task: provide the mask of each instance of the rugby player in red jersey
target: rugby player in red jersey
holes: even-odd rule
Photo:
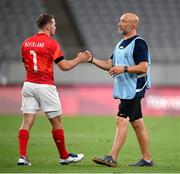
[[[41,14],[37,20],[37,24],[39,28],[39,32],[25,40],[22,45],[22,57],[24,64],[26,72],[26,78],[23,86],[22,93],[22,105],[21,109],[23,113],[23,119],[22,124],[18,133],[19,149],[20,153],[20,157],[17,163],[19,165],[32,165],[28,160],[26,151],[27,151],[28,140],[29,138],[29,133],[34,122],[36,117],[37,112],[40,110],[44,112],[48,118],[52,126],[52,136],[57,147],[59,153],[60,159],[60,164],[65,164],[74,163],[82,160],[84,156],[83,154],[74,154],[69,152],[66,148],[64,135],[64,131],[61,117],[62,113],[61,104],[59,99],[57,90],[54,84],[53,65],[54,61],[58,65],[61,70],[66,71],[70,70],[80,63],[87,61],[88,57],[89,57],[86,51],[84,52],[80,52],[77,57],[71,60],[66,60],[63,56],[59,43],[52,38],[55,34],[56,28],[56,24],[54,16],[49,14]]]

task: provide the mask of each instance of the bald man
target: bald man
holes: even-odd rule
[[[129,164],[132,166],[153,166],[153,162],[149,151],[148,142],[148,134],[143,121],[143,117],[141,109],[141,100],[145,95],[146,89],[150,87],[150,76],[149,72],[150,64],[150,56],[148,47],[145,41],[137,35],[137,29],[139,22],[139,18],[136,14],[130,13],[124,13],[120,18],[118,25],[118,32],[121,33],[123,38],[118,42],[115,48],[111,57],[107,60],[103,60],[93,57],[89,51],[89,62],[104,70],[107,70],[112,77],[114,77],[114,91],[113,95],[115,99],[120,99],[119,109],[116,118],[116,131],[113,146],[111,151],[107,155],[102,158],[94,157],[92,159],[95,163],[105,165],[111,167],[117,166],[117,161],[118,154],[122,147],[126,139],[128,131],[128,123],[130,122],[136,134],[139,145],[141,152],[141,160],[133,164]],[[132,151],[134,149],[129,149]]]

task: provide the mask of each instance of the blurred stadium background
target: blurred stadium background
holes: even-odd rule
[[[137,13],[140,17],[141,21],[139,28],[139,35],[143,37],[149,45],[152,58],[152,82],[153,86],[148,92],[146,98],[143,102],[145,115],[178,115],[180,112],[180,80],[179,76],[180,72],[180,41],[180,34],[179,30],[180,26],[180,0],[13,0],[0,0],[0,19],[1,23],[0,32],[0,43],[1,47],[0,52],[0,114],[15,114],[20,113],[20,106],[21,102],[20,93],[24,78],[24,68],[21,61],[20,48],[22,41],[31,35],[37,32],[36,19],[41,13],[46,12],[53,14],[56,16],[57,30],[56,38],[60,43],[64,54],[67,59],[71,59],[80,51],[87,49],[93,52],[94,56],[104,59],[109,58],[112,54],[113,48],[120,38],[117,32],[117,24],[121,14],[128,11]],[[116,113],[117,105],[119,101],[113,100],[112,95],[113,79],[105,72],[88,63],[84,63],[69,72],[61,72],[55,65],[55,72],[56,82],[60,95],[64,114],[73,115],[91,114],[98,115],[111,115]]]

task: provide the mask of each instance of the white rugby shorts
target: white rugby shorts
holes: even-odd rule
[[[21,109],[23,112],[24,113],[30,113],[35,114],[40,110],[46,113],[47,113],[46,115],[48,116],[48,113],[53,113],[53,112],[60,115],[62,114],[62,110],[61,105],[56,87],[53,85],[44,84],[40,84],[29,82],[24,82],[23,88],[22,91],[22,104]],[[49,114],[51,118],[58,115]]]

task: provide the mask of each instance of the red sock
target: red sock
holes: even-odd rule
[[[59,152],[60,158],[64,159],[68,158],[69,154],[66,149],[65,145],[64,130],[62,129],[55,129],[57,130],[52,130],[52,133],[54,141],[56,144],[57,148]]]
[[[29,136],[29,131],[24,129],[20,129],[18,134],[19,146],[20,156],[25,156],[26,158],[26,152]]]

